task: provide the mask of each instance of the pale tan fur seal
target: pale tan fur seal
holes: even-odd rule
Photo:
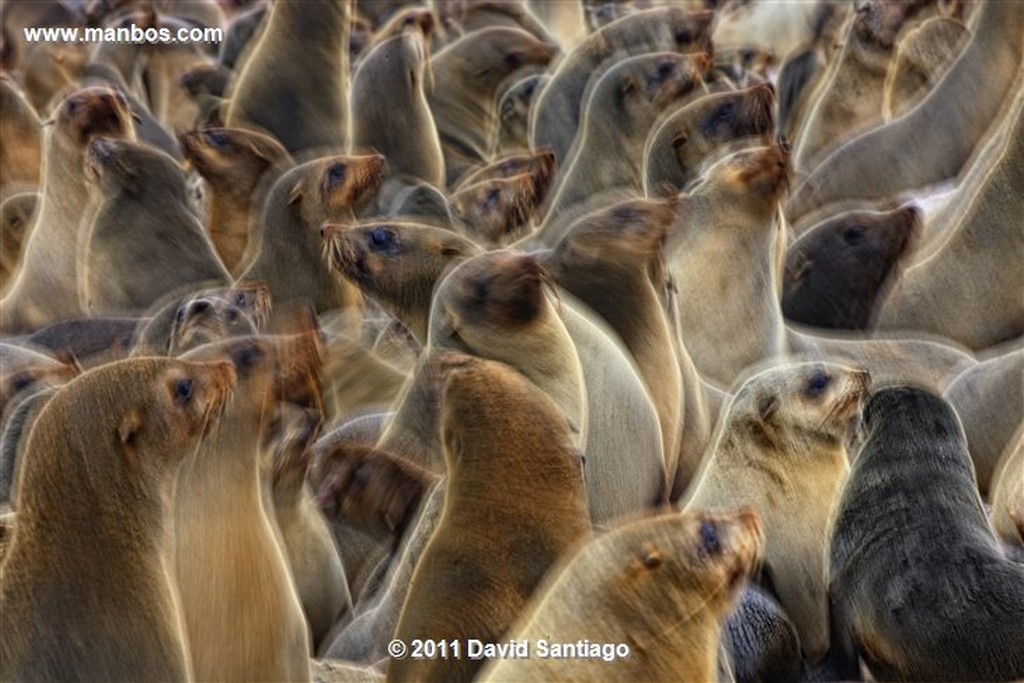
[[[530,680],[591,681],[715,681],[722,626],[740,590],[760,560],[764,540],[758,515],[747,508],[722,514],[704,512],[663,515],[625,524],[583,546],[550,574],[507,637],[515,642],[527,641],[531,656],[490,661],[479,678],[487,683]],[[626,655],[612,651],[613,659],[608,662],[606,645],[625,645]],[[568,656],[569,648],[585,656]]]
[[[685,510],[751,505],[763,519],[765,531],[765,569],[787,615],[794,621],[805,657],[813,664],[821,660],[829,648],[829,617],[825,562],[831,515],[849,471],[847,445],[852,437],[869,384],[869,374],[836,364],[812,363],[778,367],[756,374],[741,385],[720,419],[714,444],[708,449],[701,472],[686,499]]]
[[[277,403],[286,349],[270,340],[246,337],[207,344],[180,357],[183,361],[227,360],[233,364],[237,378],[233,400],[227,406],[218,425],[182,469],[177,488],[175,533],[176,561],[175,574],[194,675],[197,680],[259,680],[296,681],[309,680],[309,637],[301,606],[274,525],[274,511],[264,502],[262,475],[265,448]]]
[[[226,126],[253,128],[268,132],[276,138],[293,154],[306,150],[343,147],[349,136],[348,105],[348,37],[352,0],[312,0],[308,2],[283,2],[272,5],[265,27],[229,93],[230,99],[225,120]]]
[[[44,138],[45,159],[40,202],[28,241],[25,245],[20,269],[10,284],[0,305],[0,325],[6,334],[38,328],[55,321],[80,315],[82,311],[79,301],[77,262],[81,229],[80,224],[87,219],[90,203],[88,185],[82,170],[86,147],[95,136],[134,138],[132,123],[123,98],[112,90],[91,88],[73,93],[61,102]]]
[[[361,304],[357,290],[342,278],[333,275],[321,254],[320,226],[325,221],[354,222],[356,212],[374,200],[384,178],[387,164],[381,155],[327,157],[304,163],[288,171],[276,181],[267,198],[260,223],[259,238],[251,243],[252,258],[238,282],[261,282],[269,286],[275,305],[294,300],[309,300],[318,313],[337,308],[358,310]]]
[[[886,122],[903,115],[924,98],[941,80],[969,40],[970,30],[961,22],[948,17],[931,17],[907,33],[897,45],[895,57],[890,65],[886,78],[883,102],[883,116]]]
[[[234,372],[229,363],[197,364],[165,359],[129,359],[92,370],[66,385],[43,409],[32,432],[20,478],[18,523],[0,572],[0,675],[5,679],[57,679],[181,681],[191,680],[191,667],[173,579],[173,506],[176,476],[180,466],[214,424],[234,383]]]
[[[529,380],[504,364],[463,356],[451,357],[443,391],[441,424],[447,468],[445,504],[442,517],[415,570],[395,634],[397,638],[409,643],[415,638],[498,640],[508,630],[549,568],[576,542],[586,537],[590,528],[581,462],[563,413]],[[483,662],[469,659],[418,660],[393,658],[388,668],[388,680],[470,681]],[[501,488],[488,485],[497,479],[503,482]],[[489,520],[487,525],[479,524],[482,514]]]
[[[1017,80],[1024,52],[1024,3],[1010,2],[983,3],[970,42],[942,80],[919,105],[894,121],[865,133],[845,144],[825,159],[794,193],[786,208],[787,216],[792,222],[816,209],[847,200],[875,200],[891,196],[896,192],[918,188],[948,179],[958,174],[979,142],[992,125]]]
[[[226,268],[234,275],[239,274],[251,233],[255,228],[265,198],[273,181],[292,165],[292,159],[281,144],[269,136],[242,129],[209,128],[183,134],[180,139],[184,154],[206,182],[210,190],[208,208],[205,222],[206,230]]]

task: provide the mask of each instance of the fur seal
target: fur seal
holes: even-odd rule
[[[567,155],[567,161],[542,225],[535,238],[550,247],[565,232],[558,230],[558,218],[574,206],[602,192],[614,189],[630,189],[640,192],[643,188],[644,148],[648,136],[658,117],[702,87],[704,74],[711,65],[711,58],[703,53],[688,55],[660,52],[627,58],[610,67],[594,84],[586,101],[577,136]]]
[[[1018,189],[1024,185],[1024,93],[1018,92],[1008,119],[1008,136],[1002,153],[997,157],[967,209],[954,224],[944,242],[932,255],[909,268],[885,301],[879,319],[879,329],[917,330],[941,335],[978,350],[1024,335],[1024,233],[1019,229],[1024,200]],[[1019,77],[1016,84],[1024,86],[1024,78]]]
[[[42,130],[41,123],[35,111],[10,77],[5,74],[0,78],[0,108],[5,113],[0,123],[0,180],[0,199],[4,199],[18,191],[34,190],[39,185],[41,177],[42,147]]]
[[[535,174],[525,173],[509,178],[496,178],[464,186],[450,196],[453,211],[457,217],[456,225],[460,231],[488,249],[502,248],[523,237],[534,228],[532,221],[537,215],[546,192],[549,178],[541,180]]]
[[[913,107],[937,85],[968,41],[970,32],[962,22],[948,17],[931,17],[909,31],[897,44],[896,53],[886,77],[882,107],[883,118],[887,122],[902,115]]]
[[[773,129],[775,90],[771,84],[765,83],[734,92],[715,93],[702,96],[674,111],[649,133],[646,143],[643,166],[643,190],[648,196],[681,191],[699,174],[702,162],[724,145],[735,140],[756,137],[761,145],[770,144],[768,137]]]
[[[351,112],[352,122],[352,150],[357,151],[372,151],[385,155],[389,172],[393,176],[405,175],[425,181],[438,188],[445,187],[445,163],[437,127],[425,92],[432,79],[427,33],[416,27],[376,45],[361,61],[352,78]],[[382,87],[387,89],[388,97],[380,97]]]
[[[27,192],[9,196],[0,205],[0,291],[4,290],[17,272],[21,261],[23,246],[28,240],[35,210],[39,204],[40,195],[34,192]]]
[[[766,147],[747,148],[717,161],[678,203],[680,229],[672,232],[666,247],[669,268],[678,291],[684,293],[679,299],[679,321],[683,342],[703,377],[727,387],[750,363],[779,354],[785,349],[785,327],[779,306],[784,238],[778,210],[787,183],[790,167],[788,147],[778,144]]]
[[[240,73],[245,62],[252,53],[253,49],[259,42],[259,38],[267,23],[266,19],[269,12],[269,5],[260,3],[234,16],[226,27],[224,40],[220,45],[218,56],[219,63],[229,69],[234,73]]]
[[[470,33],[451,44],[432,57],[435,85],[428,98],[444,154],[444,166],[446,173],[446,186],[452,186],[469,168],[486,163],[492,157],[489,139],[497,121],[497,95],[500,84],[524,66],[548,64],[557,53],[557,46],[539,39],[527,32],[518,28],[492,27]]]
[[[828,555],[829,586],[836,623],[841,630],[837,644],[852,661],[858,652],[875,678],[911,680],[1015,680],[1024,677],[1024,567],[1008,559],[994,537],[979,497],[963,431],[951,405],[925,390],[902,386],[880,390],[868,401],[865,412],[866,437],[838,504]]]
[[[547,74],[537,73],[524,77],[507,87],[500,97],[497,108],[498,118],[489,147],[499,154],[521,150],[529,148],[529,123],[533,102],[551,77]]]
[[[991,126],[1018,77],[1024,51],[1024,38],[1020,28],[1024,23],[1024,4],[1013,2],[983,3],[971,40],[939,84],[914,108],[901,117],[861,135],[846,143],[821,162],[791,197],[786,208],[787,218],[794,221],[820,207],[851,199],[870,200],[889,197],[898,192],[946,180],[959,172],[984,134]],[[909,156],[906,149],[920,150]]]
[[[271,340],[248,337],[210,343],[181,356],[182,361],[227,360],[233,364],[237,378],[233,400],[227,405],[218,424],[181,471],[177,488],[175,534],[176,569],[175,576],[194,675],[197,680],[309,680],[310,641],[299,598],[292,583],[286,558],[276,536],[274,510],[267,507],[262,490],[262,461],[277,400],[286,349]]]
[[[453,189],[457,193],[460,189],[489,180],[512,178],[527,173],[536,178],[538,187],[549,188],[553,178],[556,165],[553,151],[544,148],[533,152],[525,151],[498,158],[490,163],[464,175]]]
[[[1018,546],[1024,545],[1024,426],[1020,426],[1008,444],[997,465],[994,476],[991,497],[991,522],[996,535],[1005,543]]]
[[[865,0],[856,5],[855,14],[846,31],[841,48],[826,80],[818,87],[816,101],[811,107],[801,131],[796,136],[796,154],[793,163],[798,170],[811,171],[834,149],[845,141],[881,122],[886,79],[895,51],[895,47],[906,24],[935,0],[917,0],[895,3],[878,0]]]
[[[750,508],[724,514],[704,513],[667,514],[622,525],[583,546],[549,575],[508,637],[530,643],[530,658],[508,658],[489,662],[479,679],[488,683],[513,680],[703,680],[715,680],[722,623],[761,555],[764,539],[757,515]],[[628,648],[626,656],[615,656],[613,662],[591,653],[597,644],[622,644]],[[587,655],[563,659],[569,643],[581,648]],[[545,644],[547,656],[540,656],[540,642]]]
[[[172,577],[173,498],[177,471],[215,422],[234,383],[234,372],[229,363],[196,364],[166,359],[129,359],[95,369],[67,384],[43,407],[30,437],[20,479],[18,521],[0,576],[0,659],[4,679],[190,680],[191,668]]]
[[[47,349],[58,357],[73,359],[84,367],[91,367],[118,359],[128,357],[132,349],[132,340],[141,319],[133,317],[90,317],[62,321],[38,330],[27,338],[27,342],[35,346]]]
[[[1024,384],[1020,381],[1024,374],[1024,348],[976,364],[957,376],[943,392],[943,396],[956,410],[965,433],[979,491],[983,496],[990,494],[994,473],[1002,453],[1009,447],[1015,430],[1024,414]]]
[[[765,569],[785,611],[795,624],[803,653],[811,664],[821,661],[829,647],[829,613],[824,560],[830,532],[830,517],[849,471],[846,447],[852,436],[870,380],[868,373],[830,363],[805,363],[777,367],[755,374],[741,385],[721,417],[715,438],[686,501],[685,510],[751,505],[761,517],[765,526]]]
[[[592,78],[604,72],[601,68],[625,57],[660,51],[689,52],[711,52],[710,35],[714,12],[689,12],[683,7],[657,7],[624,16],[590,35],[562,60],[535,102],[530,123],[530,140],[532,149],[551,147],[560,166],[565,164],[584,111],[585,93]]]
[[[24,246],[21,267],[10,284],[0,305],[0,326],[7,334],[39,328],[55,321],[80,315],[77,260],[82,231],[80,223],[85,221],[90,203],[88,184],[82,171],[85,151],[90,141],[97,136],[134,138],[133,126],[124,99],[114,91],[100,88],[89,88],[71,94],[61,102],[56,111],[53,125],[47,128],[44,143],[45,159],[40,201],[28,240]]]
[[[723,646],[727,652],[736,683],[753,683],[757,681],[773,681],[794,683],[800,679],[802,660],[797,632],[792,622],[775,600],[754,585],[748,585],[737,601],[733,610],[726,620],[722,635]]]
[[[483,251],[470,240],[443,228],[413,223],[374,221],[350,226],[327,224],[322,230],[332,267],[342,273],[368,297],[401,322],[422,346],[426,344],[430,305],[435,287],[452,265]]]
[[[275,182],[266,201],[260,223],[259,239],[252,243],[250,264],[239,278],[238,282],[262,282],[269,286],[275,305],[298,299],[310,300],[318,314],[335,308],[347,309],[359,306],[358,291],[342,279],[333,275],[321,253],[320,225],[326,221],[354,221],[355,213],[374,199],[386,174],[386,161],[379,155],[328,157],[304,163],[288,171]]]
[[[102,198],[96,217],[82,239],[79,263],[79,297],[83,309],[94,315],[142,313],[162,296],[177,288],[212,281],[227,283],[230,278],[199,223],[186,204],[186,182],[179,165],[167,155],[146,145],[130,141],[101,138],[90,142],[86,156],[85,171],[97,185]]]
[[[443,515],[414,572],[395,635],[406,643],[417,637],[440,639],[477,637],[488,642],[502,638],[550,567],[575,543],[588,535],[590,527],[580,459],[564,415],[533,383],[506,365],[465,356],[448,358],[443,391],[441,424],[447,468],[445,504]],[[393,659],[388,668],[388,680],[470,680],[484,662],[470,659],[409,660]],[[478,489],[499,478],[504,484],[481,497]],[[486,528],[479,523],[481,514],[489,519]]]
[[[922,212],[913,205],[887,212],[851,211],[829,219],[805,232],[787,250],[782,291],[782,312],[789,321],[813,327],[858,330],[874,328],[882,304],[902,270],[901,266],[916,245],[922,230]]]
[[[228,127],[254,128],[271,133],[292,154],[307,150],[344,147],[348,140],[348,37],[352,0],[313,0],[300,3],[288,2],[276,3],[270,9],[265,26],[231,89],[225,122]]]
[[[233,274],[238,274],[248,244],[251,227],[257,222],[266,194],[275,179],[292,165],[291,157],[281,144],[269,136],[242,129],[208,128],[183,134],[180,139],[184,154],[206,182],[210,190],[208,210],[205,224],[207,232],[226,268]]]

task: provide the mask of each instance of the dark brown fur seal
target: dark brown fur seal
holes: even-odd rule
[[[290,153],[318,149],[343,147],[348,141],[348,35],[352,0],[312,0],[308,2],[283,2],[272,5],[262,32],[231,90],[225,122],[228,127],[246,127],[268,132],[281,142]]]
[[[407,643],[416,638],[478,638],[489,642],[498,640],[510,627],[549,568],[575,543],[586,536],[590,527],[580,461],[564,416],[548,398],[523,376],[503,364],[463,356],[451,359],[443,390],[441,426],[447,462],[445,511],[415,570],[395,636]],[[484,662],[477,660],[432,660],[392,659],[388,671],[388,680],[470,680]],[[480,491],[498,477],[504,486]],[[482,514],[490,520],[485,529],[479,522]]]
[[[261,282],[267,284],[276,305],[289,301],[305,299],[311,302],[318,313],[335,308],[359,308],[358,293],[353,286],[331,273],[321,254],[320,226],[324,221],[352,222],[357,211],[374,199],[385,175],[386,161],[379,155],[329,157],[304,163],[290,170],[278,179],[268,195],[261,220],[259,239],[253,243],[251,263],[239,278],[239,282]]]
[[[169,156],[148,146],[130,141],[99,139],[90,143],[84,169],[97,185],[102,198],[97,215],[86,234],[79,262],[79,296],[83,309],[94,315],[142,313],[170,290],[211,281],[226,283],[231,279],[198,222],[186,204],[186,182],[180,167]]]
[[[172,576],[172,509],[177,470],[214,423],[235,380],[230,363],[198,364],[170,360],[130,359],[93,370],[65,386],[43,409],[31,434],[20,482],[18,521],[13,541],[5,556],[0,584],[0,652],[4,679],[189,680],[191,672]]]
[[[868,402],[865,415],[867,438],[855,462],[840,501],[832,533],[828,568],[832,603],[844,653],[853,663],[858,652],[875,678],[910,680],[1016,680],[1024,677],[1024,567],[1007,559],[994,537],[979,498],[963,432],[952,406],[925,390],[902,386],[880,390]]]
[[[181,144],[184,154],[208,184],[210,191],[205,225],[208,234],[226,268],[233,274],[238,274],[249,240],[249,236],[259,218],[264,199],[273,181],[292,165],[291,157],[280,143],[269,136],[242,129],[209,128],[181,135]]]
[[[787,249],[782,296],[782,311],[787,320],[807,326],[834,329],[869,330],[876,323],[881,306],[900,273],[922,230],[921,212],[913,206],[886,212],[853,211],[827,220],[806,232]]]

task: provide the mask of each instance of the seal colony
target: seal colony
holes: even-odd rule
[[[418,0],[0,0],[0,680],[264,681],[677,681],[1024,680],[1024,156],[1024,1],[722,0]],[[29,43],[25,30],[52,27],[224,32],[212,42]]]

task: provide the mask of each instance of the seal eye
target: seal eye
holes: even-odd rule
[[[715,113],[714,120],[717,122],[723,122],[732,117],[734,109],[732,102],[720,106]]]
[[[748,65],[755,59],[755,54],[753,50],[747,49],[741,50],[741,60],[744,65]]]
[[[386,249],[393,245],[393,237],[390,231],[382,227],[376,227],[370,233],[370,240],[373,247],[377,249]]]
[[[190,379],[181,379],[175,384],[174,391],[174,399],[177,404],[182,406],[187,405],[191,398],[193,393],[193,381]]]
[[[842,235],[844,240],[849,245],[854,246],[858,244],[863,240],[865,232],[863,226],[858,225],[847,228]]]
[[[229,308],[226,312],[226,317],[229,322],[233,323],[237,321],[239,315],[237,309],[233,308]]]
[[[17,374],[13,379],[12,384],[14,391],[17,392],[22,390],[34,384],[35,380],[29,373],[23,372]]]
[[[822,371],[818,371],[807,381],[806,395],[810,397],[816,397],[822,394],[831,383],[831,379],[829,375]]]
[[[718,532],[713,523],[709,521],[703,521],[700,527],[700,535],[704,550],[710,554],[717,554],[721,548],[720,540]]]
[[[331,166],[328,172],[328,181],[332,186],[343,182],[346,176],[346,168],[344,164],[338,163]]]
[[[661,61],[658,65],[658,76],[663,80],[667,78],[672,74],[674,70],[674,64],[670,61]]]
[[[230,141],[230,137],[220,132],[207,131],[206,136],[209,143],[214,147],[219,149],[223,149],[229,145]]]
[[[691,32],[686,29],[681,29],[676,31],[675,35],[675,39],[678,44],[687,44],[693,41],[693,37]]]
[[[500,196],[500,191],[498,188],[494,188],[488,191],[487,198],[485,204],[485,209],[488,211],[493,211],[497,204]]]
[[[247,307],[247,302],[244,293],[239,292],[235,296],[234,302],[236,306]]]
[[[184,321],[186,314],[186,306],[181,306],[177,311],[175,318],[176,318],[176,322],[180,324]]]
[[[263,352],[258,348],[250,346],[244,349],[239,355],[236,364],[239,368],[250,369],[256,367],[263,358]]]

